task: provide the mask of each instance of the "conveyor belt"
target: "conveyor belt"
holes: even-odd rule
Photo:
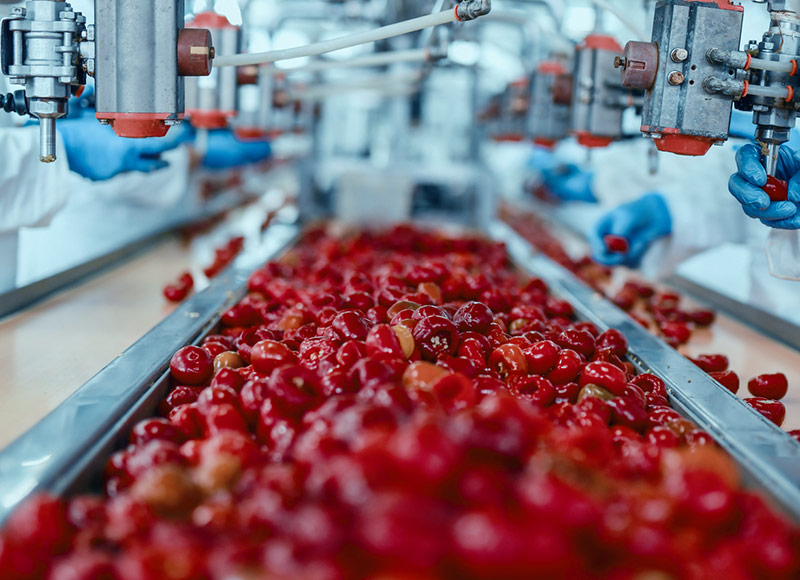
[[[0,454],[0,521],[21,501],[33,491],[47,490],[56,493],[69,493],[93,487],[109,454],[124,443],[131,426],[139,419],[152,413],[168,387],[167,367],[172,353],[182,346],[195,341],[215,327],[222,311],[242,296],[249,272],[260,264],[282,252],[298,237],[298,227],[280,226],[271,228],[263,252],[246,255],[204,292],[199,293],[99,373],[55,411]],[[490,228],[492,236],[507,243],[510,254],[521,268],[547,281],[554,292],[571,302],[580,316],[600,326],[618,328],[629,337],[631,358],[640,369],[653,372],[666,379],[674,405],[702,428],[714,435],[751,477],[797,518],[800,512],[800,445],[720,386],[681,355],[642,328],[620,310],[553,262],[532,252],[530,246],[506,226],[494,223]]]

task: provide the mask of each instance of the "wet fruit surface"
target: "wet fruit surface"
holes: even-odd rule
[[[218,332],[172,356],[171,389],[159,406],[160,417],[146,418],[132,429],[128,446],[112,454],[105,471],[105,495],[62,500],[40,497],[21,506],[0,534],[0,578],[104,578],[137,579],[296,578],[304,580],[602,578],[796,578],[800,574],[799,531],[739,482],[736,466],[707,434],[668,406],[666,383],[657,376],[633,373],[624,334],[576,320],[569,304],[551,295],[542,280],[525,280],[510,265],[504,247],[476,238],[453,237],[403,226],[384,233],[336,236],[314,229],[282,261],[267,264],[251,275],[248,295],[224,314]],[[647,302],[664,323],[692,324],[675,316],[679,298],[644,287],[627,287],[631,300]],[[755,398],[747,402],[778,423],[780,402]],[[696,358],[697,365],[712,373],[729,373],[722,357]]]
[[[768,195],[772,202],[781,201],[786,201],[788,198],[788,183],[773,176],[768,176],[766,185],[762,188]]]

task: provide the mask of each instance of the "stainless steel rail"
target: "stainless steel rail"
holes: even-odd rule
[[[98,478],[108,454],[126,437],[130,425],[153,410],[168,387],[166,376],[171,356],[178,349],[197,340],[212,330],[224,310],[231,306],[243,296],[250,273],[261,264],[280,254],[298,238],[299,226],[277,224],[270,227],[260,248],[242,255],[205,290],[190,298],[174,312],[121,354],[36,425],[0,452],[0,523],[6,518],[18,503],[30,494],[41,490],[59,494],[85,488]]]
[[[603,329],[616,328],[625,334],[629,342],[629,358],[641,371],[653,373],[665,380],[672,405],[707,431],[729,452],[749,478],[756,482],[796,520],[800,520],[800,444],[706,374],[685,357],[649,332],[603,296],[590,288],[571,273],[542,254],[536,254],[529,244],[506,224],[495,222],[489,228],[489,233],[494,239],[505,243],[512,259],[525,271],[544,280],[555,294],[570,302],[578,314]]]

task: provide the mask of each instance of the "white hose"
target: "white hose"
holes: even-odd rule
[[[451,9],[437,13],[382,27],[372,30],[345,36],[300,47],[256,53],[250,53],[216,57],[213,62],[213,67],[242,66],[272,63],[281,60],[313,56],[361,45],[414,32],[431,27],[451,23],[457,20],[456,11]]]
[[[631,31],[637,40],[648,42],[651,39],[644,32],[624,11],[607,0],[590,0],[591,3],[604,10],[612,14],[626,27]]]
[[[402,63],[427,62],[431,56],[428,49],[412,49],[414,50],[395,51],[371,54],[366,56],[342,61],[315,61],[301,67],[285,69],[280,69],[272,67],[267,70],[268,74],[275,75],[281,74],[321,72],[330,70],[363,67],[383,66],[391,64]]]

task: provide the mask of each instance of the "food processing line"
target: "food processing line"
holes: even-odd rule
[[[521,271],[544,280],[554,294],[571,304],[580,320],[623,331],[629,342],[628,359],[639,372],[651,372],[666,381],[670,405],[710,434],[735,459],[748,484],[760,490],[796,522],[800,520],[800,444],[576,276],[535,249],[532,244],[496,215],[495,200],[475,141],[462,144],[465,156],[436,159],[443,169],[410,157],[391,165],[379,161],[394,152],[392,137],[411,149],[420,139],[410,128],[426,122],[398,105],[383,122],[404,128],[397,136],[376,137],[369,164],[348,152],[322,149],[320,135],[325,129],[325,95],[311,94],[306,101],[323,100],[321,110],[305,108],[307,128],[316,138],[310,153],[292,157],[287,171],[295,172],[299,186],[295,209],[269,225],[234,263],[174,310],[39,421],[0,450],[0,523],[26,498],[39,491],[68,495],[102,488],[102,472],[110,454],[126,445],[131,428],[141,419],[152,416],[171,387],[169,368],[172,353],[217,331],[222,313],[246,296],[248,276],[266,261],[277,259],[300,240],[307,226],[318,218],[368,225],[407,219],[448,229],[474,228],[507,247],[510,258]],[[110,124],[121,137],[161,136],[186,119],[199,131],[199,149],[205,146],[204,132],[232,125],[242,136],[293,134],[303,88],[291,81],[296,74],[319,81],[322,72],[342,68],[423,66],[424,70],[400,81],[399,97],[387,91],[396,104],[418,95],[451,72],[468,90],[468,123],[474,123],[479,107],[477,66],[457,63],[458,46],[407,47],[370,54],[347,61],[314,60],[294,70],[275,69],[275,60],[319,54],[375,38],[368,32],[354,32],[349,41],[321,40],[305,48],[242,53],[242,31],[219,14],[199,13],[187,27],[183,27],[184,3],[97,1],[94,27],[62,1],[33,0],[2,23],[3,72],[25,87],[25,93],[6,96],[0,106],[40,119],[42,161],[55,161],[55,126],[89,75],[95,76],[98,121]],[[770,1],[771,30],[739,52],[742,10],[726,1],[660,0],[656,3],[652,43],[633,41],[623,48],[612,36],[592,32],[575,45],[573,53],[541,60],[524,80],[510,84],[487,123],[492,138],[551,146],[571,135],[585,148],[605,147],[624,138],[623,113],[642,112],[642,130],[661,151],[699,156],[727,138],[731,107],[751,111],[768,172],[774,175],[779,145],[787,141],[797,115],[793,95],[797,82],[798,17],[784,2]],[[491,5],[487,1],[418,3],[431,12],[414,25],[385,25],[385,34],[413,33],[432,21],[439,25],[485,16]],[[382,90],[387,82],[364,77],[343,88],[328,80],[333,91]],[[800,397],[793,392],[787,401],[788,427],[800,428]],[[169,63],[156,74],[130,74],[155,61]],[[149,22],[151,26],[119,27],[121,21]],[[800,354],[789,352],[783,360],[798,365]],[[330,132],[343,128],[328,118]],[[48,52],[43,65],[36,51]],[[797,365],[789,376],[800,381]],[[473,38],[464,25],[463,38]]]

